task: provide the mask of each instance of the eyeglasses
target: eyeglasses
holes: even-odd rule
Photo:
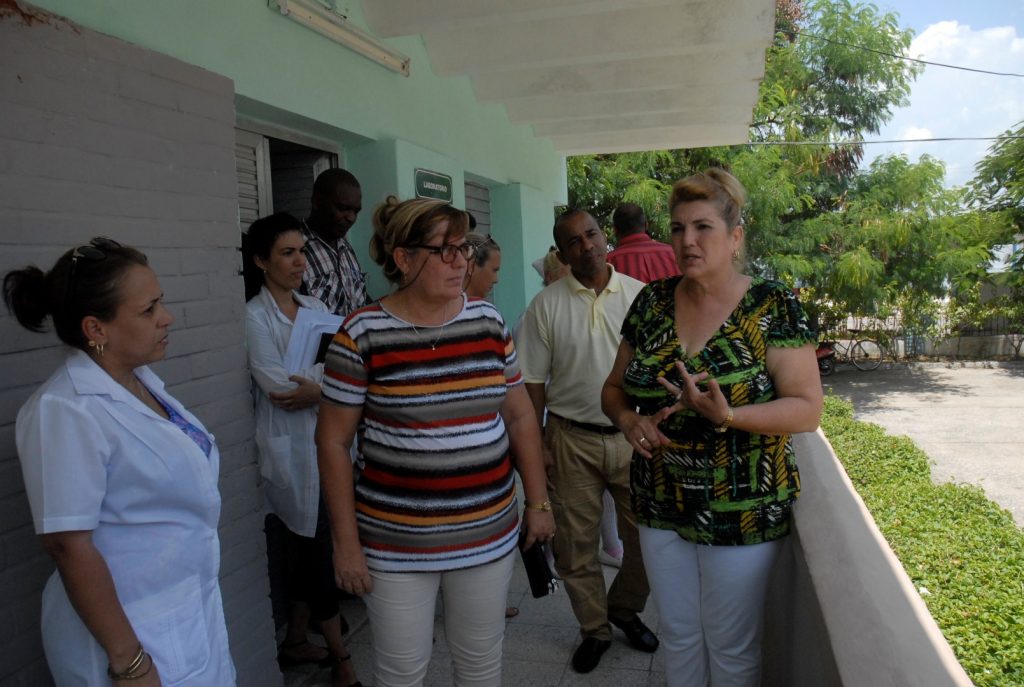
[[[69,301],[74,292],[74,287],[78,260],[84,259],[94,263],[106,258],[105,250],[109,251],[122,248],[121,244],[114,240],[106,237],[95,237],[87,244],[75,248],[72,253],[66,301]]]
[[[464,243],[459,245],[451,244],[445,244],[441,246],[434,246],[422,244],[415,244],[407,247],[410,248],[420,248],[428,251],[432,254],[439,254],[444,263],[450,263],[454,262],[456,253],[461,254],[463,258],[467,261],[471,260],[477,251],[471,243]]]

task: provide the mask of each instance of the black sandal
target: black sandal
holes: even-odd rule
[[[325,667],[331,666],[335,661],[331,653],[325,648],[314,644],[305,640],[301,641],[281,644],[278,648],[277,660],[280,668],[286,668],[309,664]],[[289,656],[287,652],[307,645],[324,650],[325,654],[322,658],[297,658],[293,656]]]
[[[350,651],[345,656],[341,657],[332,655],[331,679],[334,681],[339,677],[340,669],[341,664],[351,661],[352,657]],[[357,680],[357,681],[346,686],[347,687],[363,687],[361,682]]]

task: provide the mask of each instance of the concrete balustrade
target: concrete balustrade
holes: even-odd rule
[[[973,684],[963,670],[904,569],[881,534],[822,431],[794,436],[794,442],[802,480],[802,493],[795,511],[795,532],[788,543],[774,577],[765,635],[765,687],[965,687]]]

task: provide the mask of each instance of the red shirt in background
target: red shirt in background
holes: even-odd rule
[[[669,245],[656,241],[644,232],[622,238],[615,249],[608,254],[608,260],[618,272],[625,274],[646,283],[680,274],[673,250]]]

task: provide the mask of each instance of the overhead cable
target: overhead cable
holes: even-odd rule
[[[998,72],[994,71],[935,62],[891,53],[863,46],[848,43],[813,33],[796,31],[786,31],[789,33],[815,39],[842,46],[866,51],[885,56],[927,65],[986,74],[1000,76],[1024,78],[1024,74],[1009,72]]]
[[[846,146],[880,144],[940,142],[1009,140],[1024,139],[1024,135],[1009,135],[1005,136],[973,137],[942,137],[911,139],[861,140],[833,141],[753,141],[736,145],[760,145],[764,146],[781,145],[837,146]]]

